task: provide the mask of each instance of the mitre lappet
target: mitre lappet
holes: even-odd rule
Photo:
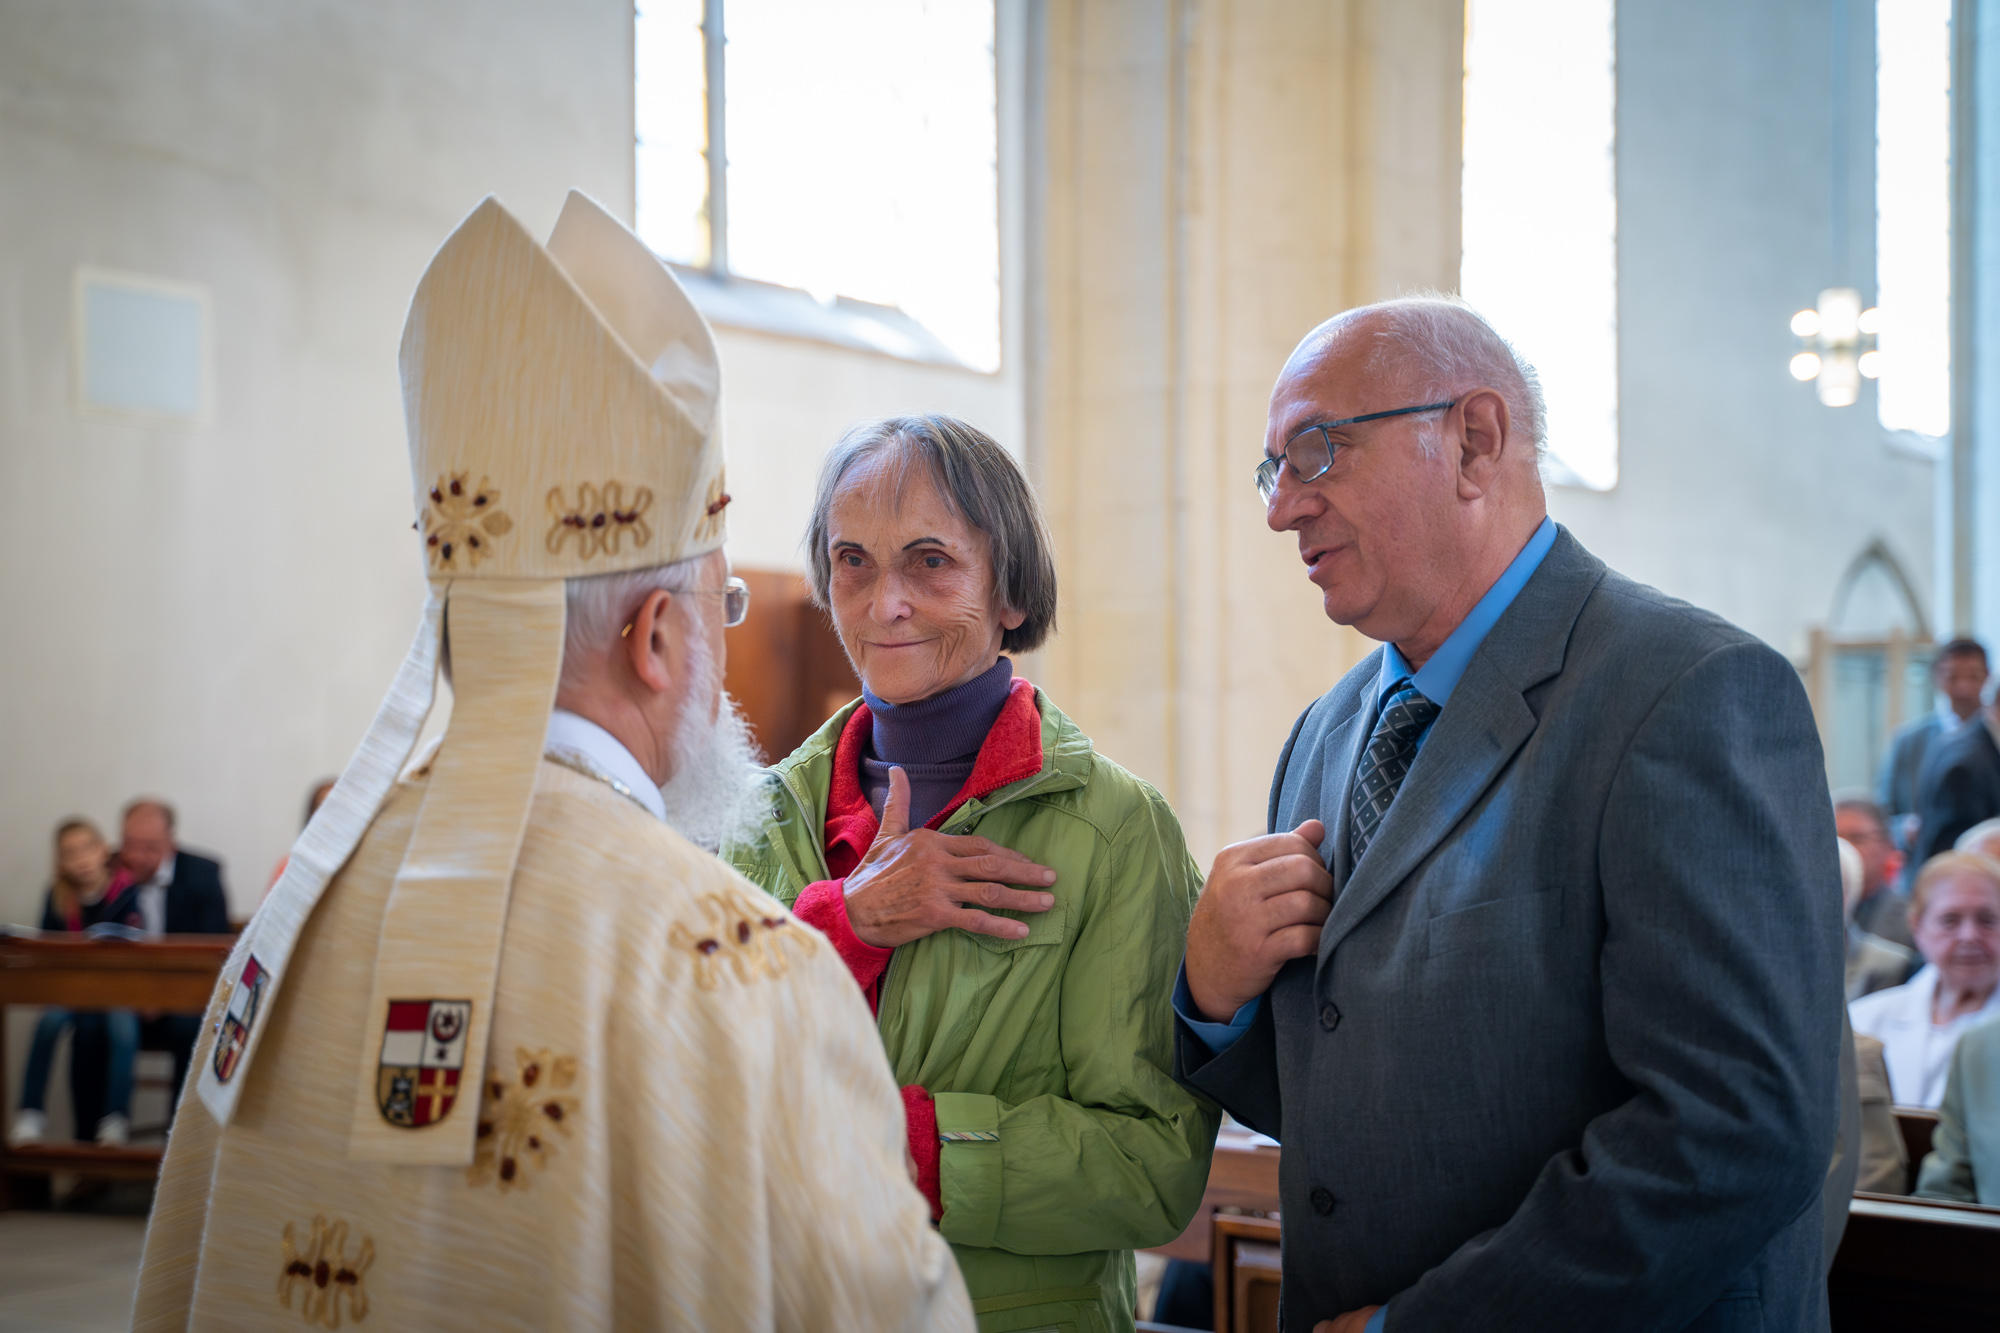
[[[724,544],[725,468],[717,424],[718,364],[710,329],[667,267],[633,234],[585,195],[572,192],[545,246],[492,197],[482,202],[445,242],[416,288],[399,351],[420,548],[429,587],[420,630],[375,720],[329,797],[295,843],[284,873],[242,936],[225,969],[213,1056],[200,1066],[197,1095],[219,1123],[229,1124],[294,947],[327,885],[356,849],[407,762],[434,701],[441,659],[451,675],[452,713],[379,932],[367,1029],[354,1034],[355,1082],[350,1159],[447,1165],[473,1160],[476,1115],[391,1115],[383,1073],[405,1060],[453,1095],[462,1076],[473,1101],[485,1059],[508,900],[563,657],[566,579],[660,566],[712,551]]]

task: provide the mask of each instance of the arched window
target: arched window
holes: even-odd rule
[[[1897,728],[1933,705],[1929,675],[1933,649],[1930,629],[1910,580],[1894,555],[1880,539],[1871,542],[1854,558],[1836,586],[1825,630],[1814,630],[1807,679],[1825,748],[1829,785],[1835,790],[1873,787],[1890,740]]]

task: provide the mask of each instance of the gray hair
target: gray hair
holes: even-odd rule
[[[1507,404],[1512,424],[1533,442],[1538,455],[1546,449],[1546,405],[1539,377],[1533,366],[1472,307],[1456,296],[1431,291],[1380,302],[1345,312],[1337,319],[1342,327],[1364,316],[1378,321],[1376,352],[1369,362],[1371,370],[1388,370],[1400,362],[1417,376],[1416,401],[1451,400],[1476,387],[1487,386],[1498,391]],[[1427,452],[1434,452],[1441,440],[1441,426],[1432,418],[1419,424],[1419,439]]]
[[[940,413],[881,418],[854,426],[830,449],[821,470],[805,543],[811,566],[811,588],[816,605],[828,609],[831,577],[830,512],[846,475],[859,464],[879,456],[899,466],[897,486],[907,485],[910,464],[920,464],[954,513],[989,541],[997,596],[1007,608],[1025,615],[1021,626],[1003,633],[1003,652],[1029,652],[1042,645],[1056,626],[1057,580],[1051,542],[1038,499],[1016,460],[989,436],[963,420]]]
[[[655,590],[682,595],[695,589],[707,553],[672,563],[634,570],[572,578],[566,581],[566,625],[560,688],[566,690],[583,685],[592,655],[605,651],[609,641],[620,636],[638,605]],[[689,616],[690,637],[698,647],[704,644],[709,630],[706,616]]]
[[[1980,852],[1982,843],[1989,839],[2000,837],[2000,817],[1982,821],[1971,826],[1955,840],[1952,850],[1959,852]]]

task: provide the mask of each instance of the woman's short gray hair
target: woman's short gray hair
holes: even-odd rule
[[[1004,632],[1001,650],[1011,653],[1034,651],[1054,632],[1057,610],[1057,580],[1051,542],[1038,499],[1016,460],[988,435],[963,420],[941,413],[882,418],[851,427],[829,452],[821,469],[806,544],[811,567],[811,586],[816,604],[827,609],[833,564],[829,545],[831,508],[846,476],[856,465],[879,456],[902,467],[897,486],[906,484],[909,464],[920,463],[949,507],[964,521],[988,539],[995,576],[995,593],[1005,607],[1025,615],[1020,627]]]

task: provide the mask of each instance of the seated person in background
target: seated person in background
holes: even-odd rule
[[[100,1144],[121,1145],[128,1140],[133,1061],[138,1039],[137,1017],[127,1009],[75,1012],[49,1006],[41,1013],[25,1068],[20,1107],[9,1133],[10,1144],[38,1143],[45,1135],[46,1091],[56,1044],[64,1029],[74,1024],[78,1032],[72,1064],[81,1065],[88,1051],[100,1051],[108,1062],[108,1086],[103,1114],[96,1118],[95,1137]],[[93,824],[80,817],[63,821],[56,830],[55,872],[46,898],[41,928],[45,931],[78,932],[95,922],[98,911],[126,885],[121,872],[113,870],[109,846]]]
[[[1915,1194],[1924,1197],[2000,1206],[2000,1019],[1979,1024],[1962,1034],[1954,1053],[1931,1150],[1922,1162]]]
[[[1976,853],[2000,861],[2000,818],[1985,820],[1973,826],[1960,835],[1952,847],[1954,851]]]
[[[1892,1091],[1897,1104],[1936,1108],[1942,1098],[1953,1047],[1963,1031],[1988,1018],[2000,1016],[2000,905],[2000,863],[1978,855],[1954,852],[1934,857],[1920,872],[1912,892],[1911,913],[1917,945],[1927,964],[1908,983],[1858,998],[1849,1005],[1855,1032],[1882,1040]]]
[[[1860,1159],[1855,1190],[1877,1193],[1903,1194],[1908,1182],[1908,1151],[1895,1118],[1883,1043],[1872,1036],[1854,1035],[1861,1112]]]
[[[140,797],[125,807],[118,861],[130,884],[106,904],[99,919],[132,927],[153,938],[169,934],[229,934],[231,929],[220,863],[178,847],[175,835],[175,815],[171,806],[160,800]],[[140,1036],[147,1049],[167,1049],[174,1059],[174,1087],[169,1106],[177,1105],[201,1019],[198,1014],[148,1014]]]
[[[1864,930],[1855,922],[1855,909],[1861,898],[1865,874],[1863,856],[1846,838],[1839,840],[1844,905],[1846,916],[1846,998],[1851,1001],[1863,995],[1901,985],[1911,977],[1920,965],[1916,954],[1911,950],[1882,939]]]
[[[833,941],[869,1001],[905,1099],[910,1153],[987,1331],[1042,1327],[1132,1330],[1136,1297],[1134,1249],[1167,1244],[1186,1227],[1204,1191],[1219,1113],[1171,1079],[1171,989],[1200,879],[1173,811],[1153,788],[1107,759],[1004,655],[1040,647],[1057,615],[1056,572],[1035,492],[1010,455],[980,430],[948,416],[912,416],[859,425],[834,447],[823,467],[807,541],[817,602],[828,608],[865,691],[773,770],[764,826],[723,855]]]
[[[335,786],[337,779],[330,777],[322,779],[316,783],[309,794],[302,826],[309,823]],[[290,860],[289,853],[276,864],[264,891],[266,897],[282,876]]]
[[[1835,802],[1836,833],[1859,852],[1864,873],[1858,898],[1850,909],[1850,920],[1864,932],[1909,950],[1913,945],[1905,901],[1895,888],[1904,857],[1891,840],[1887,819],[1880,807],[1863,796],[1845,796]]]

